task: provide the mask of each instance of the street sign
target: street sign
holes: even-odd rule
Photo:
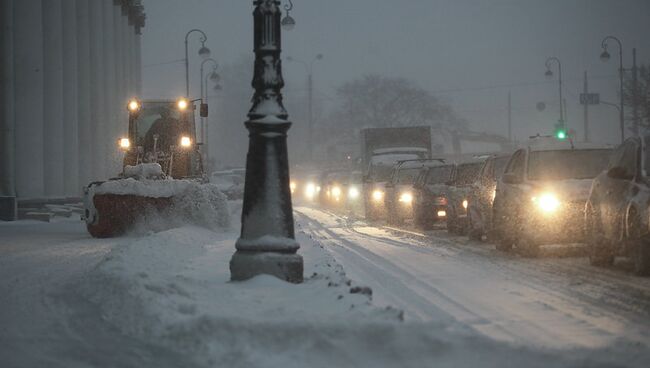
[[[581,93],[580,96],[580,104],[583,105],[596,105],[600,103],[600,98],[599,93]]]

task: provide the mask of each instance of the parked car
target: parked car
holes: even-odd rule
[[[452,234],[465,234],[467,230],[468,219],[467,212],[469,201],[469,194],[472,186],[478,177],[481,168],[487,157],[484,156],[470,159],[464,162],[457,164],[454,168],[451,181],[450,180],[447,201],[447,215],[446,217],[447,231]]]
[[[520,149],[514,152],[507,165],[503,175],[497,184],[493,210],[493,225],[497,240],[497,249],[507,251],[515,245],[523,253],[530,256],[539,255],[540,245],[547,243],[555,243],[580,242],[584,240],[584,211],[592,181],[607,165],[611,149],[588,144],[576,145],[568,140]]]
[[[210,179],[210,183],[214,184],[226,195],[229,200],[237,200],[243,198],[245,173],[237,173],[232,170],[216,171],[212,173]]]
[[[595,178],[585,210],[585,227],[588,237],[590,263],[599,267],[612,264],[616,255],[629,256],[633,261],[635,274],[650,276],[650,235],[649,231],[650,205],[650,154],[648,147],[650,136],[642,139],[636,137],[628,139],[613,152],[607,169]]]
[[[474,183],[468,195],[468,206],[467,210],[468,216],[468,234],[471,239],[477,240],[481,240],[484,234],[490,239],[492,235],[488,234],[492,227],[492,206],[495,198],[497,181],[502,175],[511,154],[495,154],[488,156],[482,166],[477,179]]]
[[[449,189],[448,185],[452,177],[454,165],[440,162],[435,163],[421,171],[414,184],[413,208],[414,218],[414,222],[417,227],[424,229],[431,229],[438,222],[446,219],[447,203],[447,198]]]
[[[394,166],[389,179],[385,186],[385,202],[388,223],[398,225],[404,223],[405,220],[413,219],[413,201],[414,189],[413,185],[419,174],[422,169],[433,162],[443,162],[442,160],[432,159],[415,159],[413,160],[406,160],[400,161]]]

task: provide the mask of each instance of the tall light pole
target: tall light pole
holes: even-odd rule
[[[623,49],[621,41],[617,38],[613,36],[607,36],[601,41],[601,46],[603,50],[599,58],[604,62],[608,61],[611,57],[607,49],[608,41],[612,40],[618,44],[619,50],[619,66],[620,96],[620,105],[619,114],[621,137],[621,142],[623,142],[625,138],[624,106],[624,83],[623,54]]]
[[[245,124],[249,132],[249,147],[247,156],[245,185],[243,202],[241,234],[235,245],[236,251],[230,260],[231,281],[245,280],[260,274],[269,274],[290,282],[299,283],[303,281],[303,258],[296,253],[300,246],[295,239],[289,179],[289,170],[287,148],[287,132],[291,125],[288,120],[288,114],[283,105],[281,90],[284,86],[281,63],[281,19],[280,0],[254,0],[254,50],[255,54],[254,75],[252,82],[254,88],[253,105],[248,114],[248,120]]]
[[[551,63],[556,62],[558,66],[558,80],[559,98],[560,114],[559,123],[563,125],[561,126],[566,129],[565,125],[563,110],[562,84],[562,68],[560,60],[556,57],[550,57],[546,59],[545,65],[547,69],[544,75],[548,78],[553,78],[553,73],[551,70]]]
[[[201,94],[201,104],[207,104],[207,91],[203,92],[207,89],[207,77],[216,82],[218,81],[219,77],[216,71],[218,68],[218,63],[212,58],[207,58],[201,62],[200,67],[200,78],[201,84],[200,88]],[[204,165],[207,164],[208,153],[207,118],[201,115],[201,137],[203,145],[203,159]],[[211,62],[213,65],[213,69],[211,73],[207,75],[204,75],[204,67],[207,62]]]
[[[308,141],[307,139],[308,147],[308,160],[311,162],[313,158],[313,66],[314,62],[324,59],[322,54],[318,54],[308,63],[301,60],[295,59],[289,56],[287,59],[289,61],[298,62],[304,66],[308,75]]]
[[[210,49],[205,46],[205,42],[207,41],[207,36],[202,30],[198,29],[189,30],[185,36],[184,44],[185,42],[185,75],[186,89],[186,93],[185,97],[190,98],[189,85],[189,52],[188,39],[191,34],[196,32],[201,34],[200,41],[202,45],[198,52],[199,56],[204,60],[210,57]]]

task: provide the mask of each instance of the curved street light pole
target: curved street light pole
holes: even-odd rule
[[[607,50],[607,45],[610,40],[614,41],[618,44],[619,50],[619,63],[620,99],[619,117],[620,121],[621,138],[621,142],[623,142],[625,138],[624,106],[624,82],[623,53],[623,49],[621,41],[617,38],[613,36],[607,36],[602,40],[601,45],[603,51],[600,56],[601,60],[605,61],[609,60],[610,56]]]
[[[558,79],[559,97],[560,115],[560,119],[559,121],[562,125],[565,130],[566,128],[564,119],[563,108],[562,85],[562,69],[560,60],[556,57],[550,57],[546,59],[545,65],[547,69],[546,74],[547,76],[552,77],[552,72],[550,66],[553,61],[557,63],[558,67]]]
[[[185,75],[186,89],[186,93],[185,97],[189,99],[189,64],[188,45],[188,41],[189,37],[192,33],[197,32],[201,34],[200,42],[202,43],[202,47],[199,51],[199,55],[204,59],[210,57],[210,50],[204,45],[207,40],[207,36],[202,30],[198,29],[193,29],[188,31],[185,37],[184,41],[185,49]]]
[[[204,66],[206,62],[211,62],[213,65],[213,73],[215,73],[218,66],[217,61],[212,58],[207,58],[201,62],[200,67],[200,78],[201,84],[200,88],[201,94],[201,104],[207,103],[207,91],[205,93],[204,90],[207,90],[207,82],[206,80],[204,84]],[[207,120],[205,117],[201,116],[201,137],[203,145],[203,156],[204,165],[207,164],[208,152]]]
[[[309,63],[290,57],[287,58],[288,61],[298,62],[304,66],[308,75],[308,160],[311,162],[313,158],[313,91],[313,65],[317,60],[322,60],[323,56],[322,54],[317,54]]]

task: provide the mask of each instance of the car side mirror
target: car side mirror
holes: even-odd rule
[[[208,104],[204,103],[201,103],[200,106],[200,117],[204,117],[202,118],[208,117]]]
[[[521,184],[522,182],[521,178],[515,174],[510,173],[508,174],[504,174],[502,178],[502,181],[507,184]]]
[[[607,176],[613,179],[624,180],[631,180],[633,179],[633,175],[631,175],[624,167],[618,166],[617,166],[610,168],[607,172]]]

